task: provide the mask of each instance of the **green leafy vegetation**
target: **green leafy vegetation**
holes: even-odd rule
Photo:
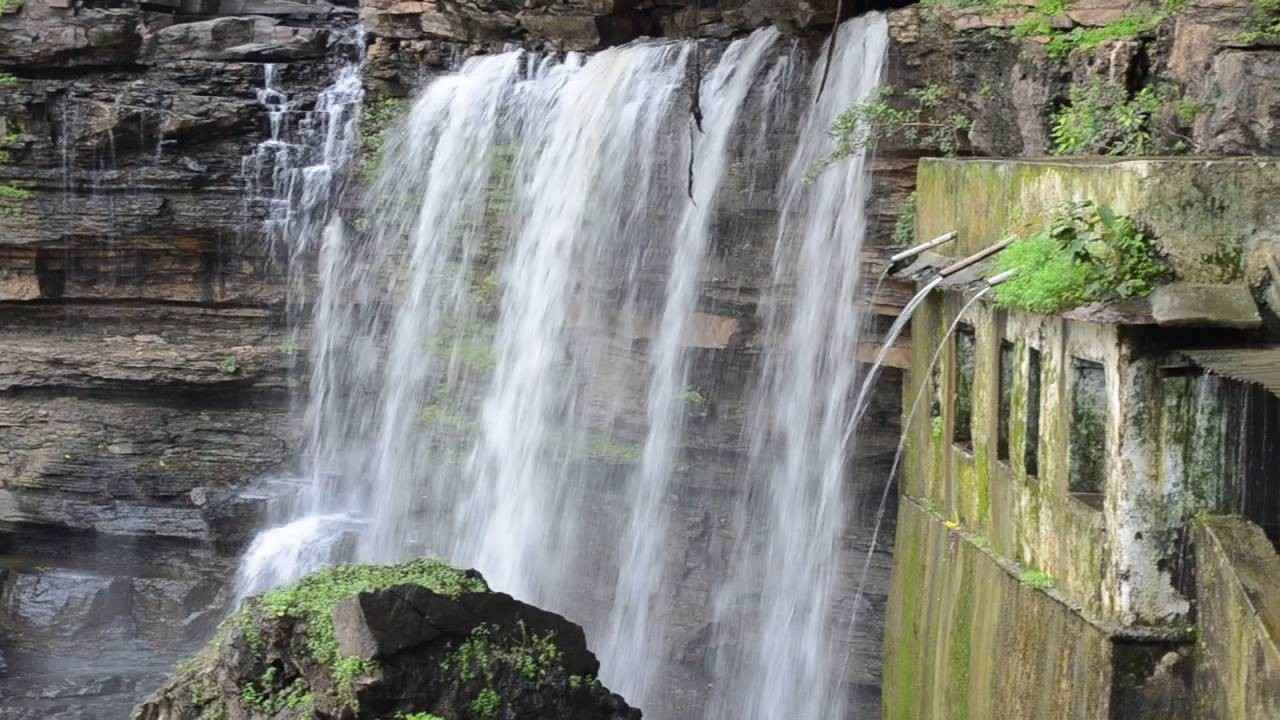
[[[31,192],[10,183],[0,183],[0,217],[15,217],[20,213],[22,205],[32,197]],[[20,141],[21,135],[17,130],[11,127],[7,118],[0,117],[0,164],[8,164],[11,159],[9,148]],[[0,72],[0,87],[17,83],[15,79]]]
[[[219,371],[229,375],[236,374],[239,368],[236,356],[232,355],[228,355],[219,366]]]
[[[413,713],[401,713],[396,716],[396,720],[445,720],[441,717],[427,712],[415,712]]]
[[[273,691],[278,670],[275,666],[270,666],[260,680],[241,689],[241,699],[249,706],[269,716],[275,715],[285,710],[302,710],[310,707],[314,702],[307,684],[300,678],[295,680],[282,691]]]
[[[479,694],[470,704],[470,712],[483,720],[489,720],[497,717],[500,706],[500,699],[496,691],[490,688],[484,688]]]
[[[1154,9],[1140,9],[1104,25],[1093,27],[1076,26],[1070,29],[1056,29],[1051,21],[1056,17],[1064,16],[1069,6],[1068,0],[1041,0],[1030,14],[1015,27],[1014,34],[1018,37],[1039,37],[1047,39],[1046,52],[1052,59],[1063,60],[1075,53],[1089,52],[1109,42],[1123,40],[1130,40],[1150,35],[1165,21],[1183,8],[1188,0],[1167,0]]]
[[[518,633],[509,633],[500,638],[498,629],[489,625],[480,625],[448,656],[441,661],[441,670],[454,674],[465,684],[481,683],[482,687],[472,700],[469,707],[471,713],[480,718],[495,718],[500,708],[501,699],[493,688],[502,672],[514,671],[526,682],[541,684],[550,680],[553,674],[563,670],[562,655],[551,631],[541,634],[528,632],[522,621],[518,626]]]
[[[1160,282],[1169,278],[1171,271],[1158,255],[1153,242],[1130,218],[1118,215],[1089,201],[1067,203],[1054,213],[1045,229],[1031,236],[1017,240],[997,256],[998,271],[1017,270],[1016,275],[996,288],[996,300],[1001,305],[1045,314],[1060,312],[1083,304],[1146,296]]]
[[[907,247],[915,244],[916,232],[917,200],[917,192],[913,191],[907,197],[902,206],[896,219],[892,237],[892,244],[897,247]]]
[[[1280,0],[1254,0],[1252,4],[1249,18],[1246,24],[1247,29],[1237,35],[1236,40],[1241,43],[1252,44],[1280,41]]]
[[[1053,155],[1143,155],[1184,150],[1183,145],[1167,145],[1153,133],[1153,118],[1162,105],[1171,100],[1172,91],[1168,88],[1144,87],[1130,98],[1128,92],[1121,84],[1095,78],[1091,83],[1070,88],[1069,102],[1052,116],[1050,133]]]
[[[362,111],[360,123],[362,167],[362,177],[368,184],[375,179],[377,170],[381,164],[391,130],[395,127],[408,108],[408,103],[405,99],[388,97],[366,104]]]
[[[972,120],[957,109],[958,103],[949,89],[936,84],[902,90],[889,87],[878,90],[871,97],[844,110],[834,120],[830,133],[835,141],[835,150],[809,170],[807,177],[810,181],[832,164],[852,156],[886,138],[913,148],[935,150],[946,156],[958,154],[972,127]]]
[[[260,653],[263,647],[259,626],[260,619],[292,619],[300,623],[307,650],[313,659],[329,669],[340,694],[352,702],[351,691],[355,679],[371,669],[366,662],[358,658],[343,656],[338,649],[331,613],[333,607],[341,600],[355,594],[405,584],[419,585],[439,594],[454,597],[466,592],[484,592],[488,590],[484,582],[437,560],[421,559],[398,566],[350,565],[333,567],[313,574],[295,584],[271,591],[251,602],[233,619],[242,630],[251,649]],[[284,691],[271,691],[273,676],[243,690],[251,693],[257,703],[301,702],[310,689],[291,686]]]

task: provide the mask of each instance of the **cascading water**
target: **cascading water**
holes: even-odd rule
[[[387,145],[383,164],[358,217],[345,223],[327,208],[344,159],[313,173],[269,162],[268,198],[285,199],[272,225],[295,260],[313,252],[319,261],[310,307],[310,390],[302,464],[307,486],[281,525],[259,534],[242,564],[238,588],[243,595],[289,580],[342,556],[382,562],[428,553],[480,570],[494,587],[572,616],[603,644],[603,680],[643,708],[669,692],[660,674],[671,663],[668,582],[673,483],[684,459],[690,354],[707,258],[720,239],[717,210],[729,185],[744,182],[742,138],[775,138],[769,124],[783,122],[801,52],[767,28],[720,49],[702,84],[703,133],[690,135],[686,96],[695,46],[689,42],[640,42],[587,56],[542,57],[519,51],[474,59],[426,86]],[[840,437],[849,414],[858,319],[853,307],[867,187],[862,157],[805,185],[803,175],[830,149],[827,129],[835,113],[874,90],[884,52],[885,20],[877,14],[842,26],[833,75],[820,104],[808,110],[783,186],[783,209],[774,252],[773,287],[795,287],[794,296],[769,298],[765,335],[782,343],[767,352],[751,414],[750,458],[739,493],[761,499],[736,517],[736,531],[749,534],[717,596],[723,609],[755,596],[758,626],[743,635],[738,654],[717,656],[712,717],[834,717],[840,704],[839,649],[828,640],[837,591],[832,578],[843,517],[840,497],[849,448]],[[325,147],[349,158],[348,124]],[[267,95],[268,110],[284,107],[283,95]],[[685,197],[691,156],[694,182]]]
[[[685,345],[698,299],[698,282],[707,245],[716,195],[725,173],[729,138],[738,114],[779,33],[769,28],[730,46],[702,85],[705,134],[695,152],[693,195],[685,205],[676,233],[678,238],[665,291],[665,303],[651,355],[652,370],[647,398],[648,431],[638,475],[632,482],[627,499],[630,514],[622,540],[617,586],[605,641],[605,656],[615,689],[635,698],[646,698],[654,666],[647,658],[664,657],[662,613],[653,612],[652,599],[661,595],[667,525],[663,504],[673,474],[683,432],[684,407],[681,397],[687,385],[689,354]],[[778,90],[776,84],[760,90],[766,104]]]
[[[326,228],[342,189],[347,169],[359,146],[359,123],[363,91],[360,74],[364,51],[362,30],[357,26],[337,35],[331,49],[338,61],[333,81],[318,94],[312,110],[295,108],[282,86],[279,65],[263,64],[264,80],[257,96],[268,117],[269,136],[241,161],[241,174],[246,184],[245,214],[260,207],[270,252],[288,273],[287,302],[291,353],[299,344],[299,337],[308,318],[300,317],[310,275],[305,258],[320,237],[321,274],[326,273],[325,262],[334,262],[333,242],[340,242],[339,230]],[[283,575],[296,576],[324,565],[334,559],[340,537],[331,528],[343,526],[342,515],[313,516],[296,508],[314,502],[314,479],[304,479],[300,495],[273,520],[305,516],[300,524],[277,527],[260,534],[249,547],[237,573],[235,584],[239,597],[266,588]],[[333,337],[326,331],[333,327],[334,299],[323,294],[330,284],[320,281],[322,300],[315,303],[311,323],[315,332],[306,423],[307,448],[317,448],[319,415],[315,411],[332,385],[328,381]]]
[[[810,187],[804,177],[831,151],[828,130],[838,112],[870,96],[878,85],[887,41],[886,20],[878,14],[847,22],[838,36],[829,88],[808,114],[800,133],[801,143],[790,165],[774,257],[772,287],[792,289],[789,297],[775,296],[766,303],[766,334],[781,341],[766,348],[760,385],[748,430],[752,451],[744,474],[760,491],[749,495],[734,520],[741,543],[717,602],[718,646],[726,649],[716,658],[718,685],[709,708],[710,718],[843,717],[843,679],[831,671],[842,665],[832,632],[840,538],[847,517],[843,498],[850,447],[844,433],[855,375],[860,316],[854,305],[860,277],[860,251],[865,233],[869,175],[864,154],[821,174]],[[810,81],[815,93],[823,68],[817,66]]]

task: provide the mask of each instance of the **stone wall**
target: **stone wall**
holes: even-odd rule
[[[900,505],[885,654],[884,719],[893,720],[1007,718],[1050,718],[1096,720],[1102,718],[1181,717],[1184,675],[1177,668],[1182,658],[1161,644],[1123,642],[1079,614],[1064,597],[1022,576],[1023,570],[992,551],[988,540],[959,528],[917,500],[904,498]],[[1135,673],[1141,691],[1122,691],[1115,679],[1123,672]],[[1142,693],[1143,703],[1133,703],[1132,696]]]
[[[1280,556],[1258,527],[1242,519],[1229,517],[1207,517],[1195,525],[1198,607],[1200,628],[1195,676],[1196,716],[1218,720],[1239,720],[1277,716],[1280,712],[1280,608],[1277,603],[1280,598]]]

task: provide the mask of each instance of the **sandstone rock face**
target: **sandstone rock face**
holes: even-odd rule
[[[234,556],[256,529],[265,499],[241,495],[248,482],[284,471],[295,456],[297,423],[290,421],[289,378],[296,354],[281,317],[285,271],[261,238],[262,204],[246,193],[241,159],[266,137],[266,115],[257,98],[266,62],[282,62],[280,76],[301,109],[327,81],[330,38],[352,9],[260,1],[251,15],[213,18],[129,3],[79,8],[53,0],[28,0],[0,14],[0,69],[14,77],[0,94],[0,297],[0,620],[0,641],[7,667],[0,674],[0,718],[120,718],[193,644],[202,641],[221,611]]]
[[[430,560],[392,567],[339,566],[249,601],[245,609],[225,622],[221,636],[135,711],[134,720],[195,720],[206,717],[259,718],[345,717],[353,720],[409,716],[419,712],[441,717],[515,717],[552,720],[639,720],[640,714],[594,679],[600,665],[588,648],[582,628],[561,617],[488,590],[479,574],[454,570]]]

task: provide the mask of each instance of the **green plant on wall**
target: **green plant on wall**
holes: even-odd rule
[[[1181,151],[1186,149],[1182,143],[1166,143],[1153,131],[1154,118],[1162,105],[1172,100],[1173,90],[1167,87],[1146,86],[1130,97],[1126,88],[1119,83],[1095,78],[1089,84],[1071,86],[1068,103],[1052,115],[1050,133],[1053,155],[1143,155]]]
[[[1169,268],[1159,256],[1154,243],[1130,218],[1116,214],[1090,201],[1067,203],[1053,213],[1046,227],[1033,235],[1017,240],[997,257],[998,271],[1017,270],[1016,275],[996,288],[996,300],[1000,305],[1041,313],[1057,313],[1083,304],[1145,296],[1171,275]]]
[[[917,193],[914,191],[908,195],[903,204],[896,219],[892,237],[893,246],[906,247],[914,244],[916,232],[917,200]]]
[[[1246,24],[1247,29],[1237,35],[1236,41],[1247,44],[1255,44],[1280,40],[1280,0],[1254,0],[1251,7],[1251,11]]]
[[[362,176],[366,182],[372,182],[381,163],[391,131],[407,110],[408,104],[406,100],[399,98],[383,98],[366,105],[362,112],[360,121]]]
[[[1013,30],[1016,37],[1038,37],[1046,40],[1046,53],[1055,60],[1064,60],[1075,53],[1089,52],[1109,42],[1136,39],[1152,35],[1163,22],[1181,10],[1186,4],[1186,0],[1166,0],[1155,8],[1142,8],[1129,12],[1117,19],[1102,25],[1089,27],[1079,26],[1063,29],[1056,27],[1055,19],[1064,19],[1070,4],[1067,0],[1041,0],[1035,7]]]
[[[951,157],[959,152],[972,127],[972,120],[958,109],[959,103],[950,90],[936,83],[902,90],[889,87],[880,89],[869,98],[846,109],[837,116],[830,130],[836,148],[809,171],[808,178],[812,179],[832,164],[854,155],[884,139],[890,138],[909,147],[934,150]]]

